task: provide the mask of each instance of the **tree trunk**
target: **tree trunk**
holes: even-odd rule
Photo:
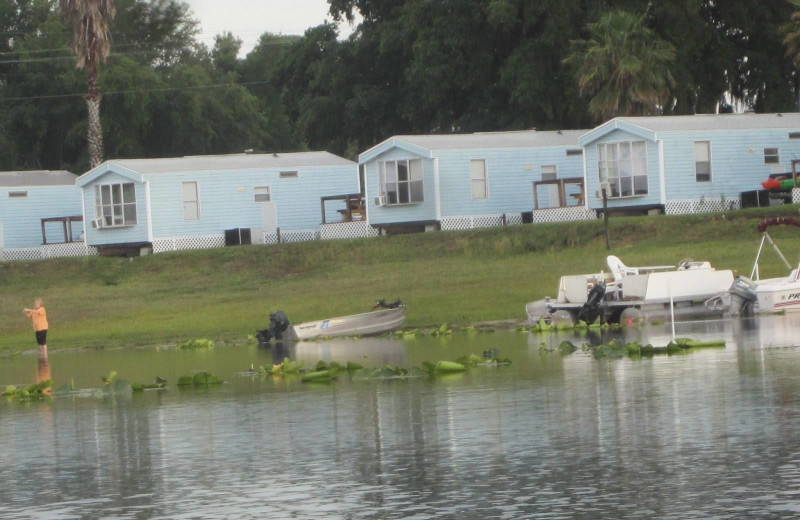
[[[103,147],[103,138],[100,117],[100,111],[101,97],[97,80],[97,69],[94,63],[88,64],[88,94],[85,100],[87,105],[88,115],[87,137],[90,166],[93,169],[102,163],[104,154]]]

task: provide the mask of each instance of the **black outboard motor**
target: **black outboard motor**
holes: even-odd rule
[[[594,323],[598,317],[602,317],[603,309],[601,304],[604,298],[606,290],[605,282],[601,280],[591,289],[587,297],[587,300],[578,313],[578,319],[588,324]]]
[[[268,343],[273,337],[277,341],[281,341],[283,333],[287,330],[290,325],[288,318],[282,310],[278,310],[270,314],[270,324],[268,329],[257,331],[257,337],[260,343]]]

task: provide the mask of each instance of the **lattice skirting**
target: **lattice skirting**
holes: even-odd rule
[[[792,193],[792,203],[796,204],[800,204],[800,188],[793,188]]]
[[[503,214],[495,214],[493,215],[475,215],[444,217],[441,220],[441,230],[464,230],[478,228],[496,227],[503,225]]]
[[[548,223],[574,221],[589,220],[597,219],[597,212],[582,206],[574,206],[572,207],[562,207],[533,210],[533,214],[532,223]]]
[[[280,242],[287,243],[301,242],[319,240],[320,238],[320,233],[319,229],[306,229],[302,230],[280,230]]]
[[[97,250],[95,247],[87,246],[83,243],[73,242],[74,243],[51,244],[33,248],[12,248],[0,250],[0,260],[5,261],[34,260],[53,258],[88,256],[93,256],[97,255]]]
[[[732,197],[730,198],[705,198],[689,200],[677,200],[667,201],[665,205],[665,214],[671,215],[718,212],[741,209],[741,201],[740,197]]]
[[[158,253],[170,251],[187,250],[208,249],[222,247],[225,245],[225,238],[223,234],[218,235],[208,235],[159,238],[153,240],[153,253]]]
[[[353,222],[347,222],[327,224],[320,225],[320,240],[342,239],[363,238],[377,236],[380,232],[371,226],[365,221],[357,221]]]
[[[522,214],[520,213],[505,213],[506,221],[506,226],[516,225],[520,225],[523,223]]]

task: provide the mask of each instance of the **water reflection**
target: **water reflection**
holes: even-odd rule
[[[44,381],[52,380],[51,371],[48,358],[47,345],[40,345],[39,347],[36,380],[35,378],[36,383],[40,383]],[[43,393],[50,396],[52,393],[52,387],[44,390]]]
[[[131,398],[96,400],[56,397],[49,405],[0,404],[0,492],[0,517],[235,518],[293,517],[312,518],[504,518],[745,517],[800,513],[800,416],[800,351],[790,348],[800,324],[789,316],[772,319],[684,324],[676,333],[700,339],[725,338],[729,345],[723,350],[702,350],[683,356],[598,361],[580,352],[567,356],[539,351],[539,344],[560,338],[513,332],[398,341],[380,339],[297,344],[280,351],[217,348],[213,353],[177,352],[135,352],[142,375],[180,364],[171,374],[209,367],[229,382],[218,389],[150,392]],[[510,367],[478,367],[454,379],[414,379],[406,381],[341,381],[328,385],[306,386],[299,382],[235,376],[243,367],[285,356],[308,361],[365,359],[379,364],[418,365],[422,360],[449,359],[495,347],[515,362]],[[94,379],[110,365],[132,370],[134,363],[123,353],[104,352],[78,358]],[[672,337],[669,329],[658,325],[638,331],[643,341],[658,344]],[[59,354],[58,373],[72,362],[68,354]],[[0,367],[0,383],[13,376],[5,366]],[[571,331],[563,337],[587,340]],[[624,340],[637,331],[618,332]]]

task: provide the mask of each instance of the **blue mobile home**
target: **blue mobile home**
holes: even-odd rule
[[[761,183],[771,174],[791,171],[791,160],[800,158],[800,114],[732,114],[643,117],[622,117],[613,119],[580,137],[586,163],[587,197],[590,209],[602,208],[601,180],[608,180],[609,194],[608,204],[613,210],[662,211],[668,213],[681,213],[738,207],[741,193],[761,189]]]
[[[243,154],[154,159],[110,160],[81,176],[77,183],[82,192],[85,214],[87,243],[103,250],[169,250],[220,246],[224,244],[224,232],[231,229],[250,229],[253,243],[258,243],[271,233],[299,230],[318,230],[321,221],[322,197],[358,192],[358,172],[356,163],[326,152],[305,152],[280,154]],[[342,201],[331,201],[326,209],[334,215]]]
[[[82,216],[80,192],[76,187],[77,176],[67,171],[22,171],[0,172],[0,250],[38,247],[46,243],[59,243],[82,240]]]
[[[492,216],[515,216],[518,220],[521,213],[531,211],[536,204],[540,208],[583,205],[584,170],[582,152],[577,140],[586,130],[566,131],[528,131],[438,135],[401,135],[393,137],[360,154],[359,163],[364,172],[368,220],[372,227],[418,229],[440,227],[444,229],[456,228],[467,218],[480,220]]]

